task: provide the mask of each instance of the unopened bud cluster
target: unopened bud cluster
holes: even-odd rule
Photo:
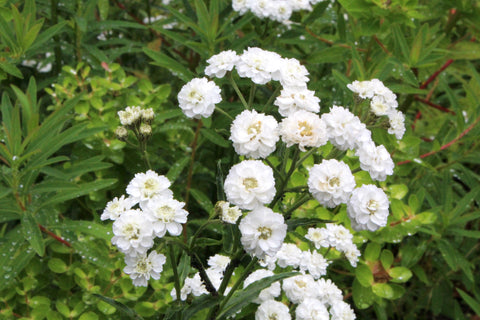
[[[152,108],[144,109],[138,106],[130,106],[118,112],[118,114],[122,126],[120,126],[115,130],[115,134],[118,139],[124,141],[128,138],[128,129],[132,130],[137,138],[138,139],[144,141],[151,137],[152,133],[152,129],[151,124],[153,121],[155,115]]]

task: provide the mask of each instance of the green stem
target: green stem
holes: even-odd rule
[[[312,148],[301,157],[299,161],[295,164],[295,169],[299,167],[307,158],[318,150],[318,148]]]
[[[237,85],[233,77],[232,73],[229,74],[229,79],[234,89],[242,103],[247,110],[249,110],[249,106],[243,95]]]
[[[277,86],[277,87],[273,93],[271,95],[269,99],[265,105],[264,105],[262,109],[264,113],[269,113],[270,109],[273,105],[273,101],[277,96],[281,89],[281,86]]]
[[[233,121],[234,119],[231,115],[219,107],[217,106],[215,106],[215,110],[216,110],[221,113],[227,117],[231,120]]]
[[[271,162],[271,161],[266,158],[263,160],[270,166],[277,176],[281,181],[282,183],[284,180],[284,178],[282,174]]]
[[[298,148],[295,148],[294,155],[292,159],[292,162],[288,172],[287,173],[284,180],[281,184],[281,187],[279,188],[277,193],[275,197],[269,206],[270,208],[274,208],[275,204],[280,200],[284,192],[285,187],[286,187],[291,176],[295,170],[296,168],[296,161],[297,163],[299,157],[299,153],[300,153]],[[286,157],[284,161],[284,163],[286,163],[288,158]]]
[[[237,290],[247,277],[257,262],[258,258],[254,257],[247,266],[242,274],[238,280],[237,278],[237,280],[228,294],[223,300],[220,305],[219,310],[219,311],[223,311],[222,310],[230,299],[235,291]]]
[[[251,107],[253,107],[253,102],[255,94],[256,88],[256,84],[254,83],[252,83],[250,90],[249,98],[248,102],[248,106]]]
[[[174,278],[174,284],[176,292],[176,300],[179,301],[181,300],[181,294],[180,281],[178,273],[177,267],[173,246],[170,245],[169,248],[169,253],[171,264],[173,270]]]
[[[288,209],[288,211],[284,214],[285,218],[285,219],[289,219],[294,211],[300,207],[302,205],[312,199],[311,195],[308,193],[306,193],[303,197],[298,200],[293,206]]]

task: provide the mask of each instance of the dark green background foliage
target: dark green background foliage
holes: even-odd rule
[[[407,133],[399,143],[379,130],[372,132],[376,141],[385,144],[397,165],[393,176],[388,179],[388,193],[391,199],[389,226],[374,233],[356,233],[357,241],[370,240],[369,244],[361,246],[362,261],[356,270],[340,263],[329,273],[355,308],[358,319],[477,319],[480,314],[480,202],[480,124],[480,0],[333,0],[318,3],[311,12],[295,12],[290,27],[246,14],[240,17],[226,0],[173,0],[167,7],[159,0],[0,0],[0,88],[1,96],[0,166],[0,317],[7,319],[77,319],[174,318],[183,305],[171,302],[172,272],[170,268],[147,288],[134,288],[129,277],[123,274],[123,256],[110,245],[111,224],[99,220],[106,203],[122,193],[133,175],[148,168],[132,136],[125,143],[116,139],[113,132],[119,124],[117,112],[132,104],[155,110],[153,134],[146,148],[153,170],[170,178],[175,196],[187,203],[191,233],[212,213],[214,203],[222,198],[222,177],[238,159],[228,141],[230,117],[219,113],[201,123],[185,119],[177,105],[176,94],[189,79],[202,77],[207,58],[223,50],[232,49],[239,53],[253,45],[299,59],[310,72],[309,88],[321,98],[322,113],[333,104],[353,105],[353,95],[345,86],[354,80],[380,79],[397,94],[400,110],[406,114]],[[195,244],[203,260],[220,249],[226,232],[218,227],[205,228],[206,236]],[[194,301],[182,316],[206,316],[195,312],[218,303],[207,297]],[[334,217],[310,202],[294,213],[297,219],[312,211],[321,219]],[[233,117],[243,109],[239,100],[222,101],[218,106]],[[184,279],[189,270],[189,258],[175,251]],[[269,85],[257,90],[258,98],[269,97],[276,88]],[[235,96],[225,79],[219,81],[225,97]],[[248,307],[240,314],[251,319],[254,309]],[[230,306],[234,307],[243,299],[240,293]],[[151,23],[146,18],[161,15],[161,19]],[[335,215],[346,218],[343,206]]]

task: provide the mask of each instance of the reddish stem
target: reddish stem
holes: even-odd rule
[[[456,114],[454,111],[439,105],[432,102],[428,100],[421,98],[417,96],[415,96],[415,100],[416,100],[434,108],[442,111],[450,113],[454,115]]]
[[[306,31],[312,36],[318,40],[332,46],[337,45],[337,46],[349,49],[353,48],[352,47],[348,45],[344,44],[335,44],[333,41],[323,38],[320,36],[316,34],[307,27],[306,26]],[[367,50],[362,48],[354,48],[358,51],[363,52],[367,52]]]
[[[375,41],[376,41],[378,45],[379,44],[383,51],[389,55],[389,56],[393,55],[391,53],[378,38],[375,34],[373,37]]]
[[[454,62],[454,60],[453,59],[449,59],[444,65],[427,79],[420,87],[420,89],[425,89],[428,85],[429,84],[436,79],[441,72],[447,68],[450,64]]]
[[[42,231],[47,234],[53,238],[57,241],[69,247],[72,247],[71,244],[67,241],[63,239],[47,229],[43,226],[40,224],[38,224],[38,225],[41,230]]]
[[[480,120],[480,115],[474,122],[457,137],[446,144],[440,147],[440,149],[436,150],[420,155],[420,159],[421,157],[422,159],[437,153],[450,147],[464,136],[475,127],[475,126]],[[412,160],[407,160],[399,162],[398,161],[397,165],[401,165],[412,162]]]

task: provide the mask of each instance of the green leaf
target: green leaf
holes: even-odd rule
[[[449,241],[443,239],[439,239],[441,240],[436,241],[437,247],[439,250],[442,256],[447,263],[450,268],[454,271],[458,270],[458,261],[457,257],[456,250]]]
[[[335,63],[345,61],[346,56],[350,56],[349,54],[349,50],[350,49],[338,46],[329,47],[315,52],[307,58],[308,62],[313,64],[320,63],[320,64],[327,63]]]
[[[476,42],[468,41],[462,41],[457,43],[456,43],[451,51],[450,50],[449,58],[455,60],[475,60],[480,59],[480,44]]]
[[[372,286],[372,290],[374,294],[380,297],[388,299],[392,299],[394,296],[394,291],[390,285],[386,283],[377,283]]]
[[[161,52],[155,51],[148,48],[144,48],[143,50],[148,56],[154,60],[153,64],[158,66],[163,67],[171,71],[176,73],[184,82],[188,82],[194,78],[196,78],[194,74],[184,66],[176,60],[172,58]]]
[[[41,232],[37,222],[31,211],[28,210],[23,212],[21,220],[22,225],[22,229],[25,237],[35,251],[39,256],[43,256],[45,249],[44,240]]]
[[[216,297],[208,295],[203,295],[199,297],[194,299],[192,303],[182,312],[182,319],[190,319],[197,313],[202,310],[206,308],[212,308],[216,305],[221,301],[221,297]]]
[[[359,281],[356,278],[353,283],[353,290],[352,292],[353,296],[353,300],[356,306],[360,309],[365,309],[369,307],[374,303],[375,297],[375,296],[372,290],[371,286],[367,287],[361,285]]]
[[[331,220],[327,220],[316,218],[298,218],[296,219],[290,219],[286,222],[288,229],[286,230],[291,231],[292,231],[296,229],[296,228],[300,226],[315,225],[321,223],[328,223],[335,222]]]
[[[50,270],[56,273],[63,273],[67,271],[68,269],[68,268],[65,262],[62,260],[58,258],[52,258],[48,260],[48,266]]]
[[[381,247],[378,243],[373,242],[369,242],[364,252],[364,259],[368,261],[377,261],[380,255]]]
[[[361,285],[365,287],[370,287],[374,283],[374,279],[373,274],[371,270],[368,266],[364,264],[360,264],[355,270],[355,274],[356,278]]]
[[[387,272],[393,279],[390,281],[401,283],[406,282],[412,277],[412,273],[408,268],[404,267],[393,267],[395,268],[388,269]]]
[[[93,236],[98,239],[102,239],[109,243],[110,243],[112,237],[111,232],[111,226],[107,225],[100,224],[93,221],[64,219],[63,222],[64,223],[47,226],[48,229],[59,230],[68,230],[74,232],[80,232],[88,235]]]
[[[139,315],[134,311],[134,310],[123,304],[111,298],[98,294],[94,294],[92,295],[103,301],[111,305],[117,309],[120,313],[128,318],[128,319],[139,320],[144,319]]]
[[[392,264],[394,260],[394,258],[393,253],[389,250],[385,250],[387,249],[383,250],[380,256],[380,260],[384,269],[387,270],[389,269]]]
[[[187,156],[182,158],[173,164],[170,168],[166,175],[166,176],[171,183],[174,183],[188,164],[190,160],[190,156]]]
[[[455,228],[452,228],[448,229],[448,231],[453,233],[464,237],[480,239],[480,231],[474,230],[468,230]]]
[[[230,147],[231,143],[215,131],[212,129],[207,128],[203,128],[202,127],[201,132],[207,139],[216,144],[222,147],[226,148]]]
[[[251,284],[247,287],[242,290],[236,291],[221,311],[217,318],[221,318],[224,319],[234,314],[248,304],[257,297],[262,290],[268,287],[273,283],[280,280],[297,275],[297,272],[288,272],[286,273],[279,274],[265,278],[264,277],[261,281],[257,281]]]
[[[64,189],[56,195],[51,197],[46,201],[42,203],[40,207],[45,207],[50,205],[59,203],[88,194],[108,187],[115,183],[116,183],[117,179],[105,179],[77,185],[77,189],[64,191]]]
[[[59,23],[48,28],[39,34],[35,41],[28,49],[27,54],[33,53],[44,45],[47,41],[51,40],[54,36],[67,30],[68,29],[64,27],[67,25],[67,21],[63,21]]]
[[[462,290],[458,288],[456,288],[457,291],[463,299],[477,315],[480,315],[480,302],[477,300],[476,300]]]
[[[410,49],[408,45],[407,41],[401,29],[398,25],[395,25],[391,27],[391,28],[394,38],[396,46],[396,51],[402,54],[406,62],[407,61],[408,61],[410,53]]]
[[[0,69],[1,69],[7,73],[12,75],[18,78],[23,79],[23,76],[20,70],[13,64],[9,63],[6,61],[0,61]]]
[[[209,198],[201,191],[197,189],[192,188],[191,190],[190,188],[190,193],[195,199],[198,203],[206,212],[210,214],[213,210],[214,207]]]

